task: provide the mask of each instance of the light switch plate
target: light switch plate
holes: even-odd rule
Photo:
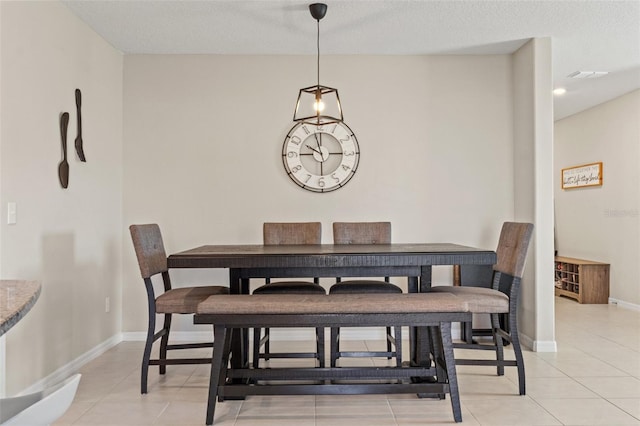
[[[16,224],[17,222],[17,207],[15,202],[10,202],[8,203],[7,212],[7,224]]]

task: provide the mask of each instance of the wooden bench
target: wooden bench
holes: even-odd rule
[[[343,294],[321,295],[314,294],[260,295],[216,295],[199,304],[194,319],[195,324],[214,324],[214,348],[206,420],[207,425],[213,424],[216,400],[250,395],[347,394],[368,394],[413,393],[432,396],[449,393],[455,422],[462,421],[451,335],[451,322],[463,322],[471,319],[466,303],[451,294],[410,293],[406,294]],[[229,368],[231,329],[244,329],[258,327],[292,327],[347,327],[396,326],[429,327],[433,361],[433,365],[417,366],[406,363],[401,367],[265,368]]]

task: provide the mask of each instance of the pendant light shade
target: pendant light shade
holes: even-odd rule
[[[343,121],[343,117],[338,93],[337,89],[319,85],[315,85],[306,88],[300,89],[294,117],[294,121],[318,125],[334,123]]]
[[[326,15],[327,5],[322,3],[314,3],[309,6],[310,12],[312,16],[317,22],[317,83],[318,84],[300,89],[293,119],[294,122],[303,122],[314,125],[321,125],[339,122],[343,121],[342,109],[337,89],[320,85],[320,59],[319,36],[319,26],[320,20]]]

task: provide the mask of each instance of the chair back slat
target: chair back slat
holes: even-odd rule
[[[333,236],[334,244],[391,244],[391,222],[333,222]]]
[[[154,275],[167,271],[167,259],[160,229],[157,224],[144,224],[142,225],[131,225],[129,228],[141,273],[142,277],[146,279]]]
[[[533,224],[527,223],[505,222],[502,228],[497,249],[497,262],[493,270],[510,275],[514,277],[522,278],[529,246],[533,230]]]
[[[275,223],[269,222],[263,224],[263,241],[265,245],[312,245],[321,243],[321,222]]]

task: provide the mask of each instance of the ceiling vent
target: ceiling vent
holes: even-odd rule
[[[608,74],[608,72],[604,71],[577,71],[568,75],[569,78],[583,79],[586,78],[599,78],[604,76]]]

